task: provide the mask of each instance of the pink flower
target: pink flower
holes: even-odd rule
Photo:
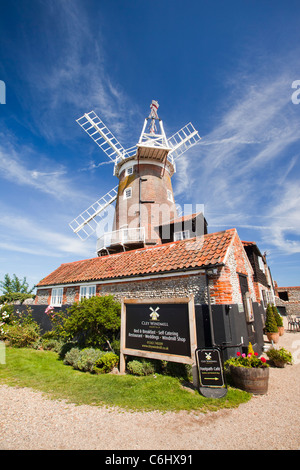
[[[54,309],[55,308],[49,305],[45,310],[46,315],[47,314],[52,313],[52,312]]]
[[[243,352],[242,357],[245,358],[246,356],[245,352],[244,354]]]
[[[248,353],[250,354],[246,355],[250,358],[252,355],[252,353]]]
[[[261,360],[264,364],[266,361],[267,360],[263,357],[261,357]]]

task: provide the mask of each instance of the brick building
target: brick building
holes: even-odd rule
[[[119,300],[123,298],[147,298],[155,300],[178,297],[194,296],[199,329],[198,334],[199,344],[207,341],[207,307],[212,308],[217,338],[220,343],[243,343],[246,347],[250,340],[260,351],[263,345],[262,330],[264,309],[261,304],[262,300],[261,293],[257,288],[253,268],[235,228],[230,230],[207,234],[201,236],[167,243],[64,264],[40,281],[37,286],[36,304],[62,307],[90,296],[112,294]]]

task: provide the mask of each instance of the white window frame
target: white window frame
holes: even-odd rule
[[[259,269],[265,273],[265,268],[264,264],[263,259],[262,257],[258,256],[258,259]]]
[[[80,286],[79,300],[81,301],[83,298],[87,298],[88,299],[94,296],[96,296],[96,286],[95,284],[92,284],[88,285],[84,285]]]
[[[60,307],[62,306],[63,294],[63,288],[52,288],[51,295],[51,300],[50,305],[54,307]]]
[[[126,168],[126,171],[125,175],[128,176],[133,174],[133,166]]]
[[[172,192],[173,191],[167,190],[167,198],[170,202],[174,202]]]
[[[123,199],[128,199],[132,197],[132,188],[130,187],[128,188],[126,188],[123,193]]]
[[[190,238],[190,230],[184,230],[186,231],[182,231],[174,232],[174,241],[184,240]]]

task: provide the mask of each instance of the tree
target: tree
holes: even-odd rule
[[[0,304],[3,302],[10,302],[19,301],[23,303],[25,299],[35,297],[31,294],[34,288],[29,289],[29,285],[26,280],[26,277],[23,278],[23,280],[19,279],[14,273],[12,278],[7,274],[4,275],[4,281],[0,281],[0,290],[2,290],[3,294],[0,298]]]
[[[4,281],[0,281],[0,288],[4,294],[20,293],[25,294],[31,294],[34,288],[33,286],[33,288],[29,290],[29,285],[27,282],[26,277],[23,278],[23,280],[19,279],[14,273],[12,279],[7,272],[4,277]]]

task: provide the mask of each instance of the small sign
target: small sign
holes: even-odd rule
[[[220,350],[217,348],[202,348],[196,350],[196,360],[198,368],[200,384],[200,392],[207,396],[207,389],[219,389],[220,393],[215,393],[213,392],[210,396],[218,398],[219,397],[224,396],[227,392],[224,376],[223,367]]]

